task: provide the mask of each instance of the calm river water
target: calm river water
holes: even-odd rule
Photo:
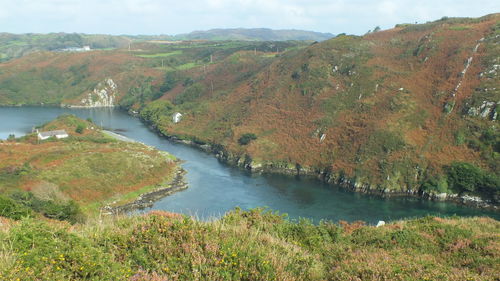
[[[32,127],[51,120],[63,113],[71,113],[83,118],[91,117],[94,122],[128,137],[166,151],[186,161],[183,166],[187,173],[186,178],[190,188],[186,190],[169,196],[155,203],[152,209],[157,209],[183,213],[203,219],[218,217],[237,206],[246,209],[258,207],[268,207],[281,213],[287,213],[292,220],[301,217],[310,218],[317,222],[322,219],[337,221],[342,220],[350,221],[361,220],[374,224],[379,220],[394,220],[403,218],[420,217],[428,214],[446,216],[454,215],[463,216],[472,216],[485,215],[500,220],[500,212],[494,212],[465,207],[450,203],[425,201],[427,200],[397,198],[387,199],[352,192],[311,179],[299,179],[292,177],[276,175],[253,175],[221,163],[213,156],[188,146],[170,142],[147,128],[142,122],[120,110],[112,109],[72,109],[52,107],[0,107],[0,139],[6,139],[10,133],[19,136],[31,131]]]

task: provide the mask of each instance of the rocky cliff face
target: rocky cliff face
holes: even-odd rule
[[[111,78],[107,78],[102,82],[97,85],[92,92],[88,93],[85,97],[81,99],[80,104],[74,105],[77,107],[114,107],[114,103],[117,95],[117,86],[115,82]]]

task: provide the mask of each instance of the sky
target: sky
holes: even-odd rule
[[[500,13],[500,0],[380,0],[376,1],[360,0],[178,0],[0,0],[0,32],[25,33],[72,32],[99,34],[167,34],[171,35],[215,28],[258,28],[263,27],[277,29],[299,29],[334,33],[363,34],[377,26],[388,29],[399,23],[422,23],[439,19],[444,16],[453,17],[477,17],[492,13]]]

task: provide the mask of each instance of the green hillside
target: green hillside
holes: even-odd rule
[[[285,52],[260,69],[248,70],[260,57],[250,52],[235,54],[216,64],[207,73],[179,72],[193,82],[186,84],[181,79],[158,101],[143,107],[141,116],[155,125],[163,134],[193,141],[198,144],[211,144],[213,152],[225,161],[256,171],[314,175],[333,183],[340,183],[358,191],[389,194],[411,194],[442,198],[469,195],[478,196],[496,205],[499,199],[500,135],[498,128],[499,76],[495,65],[499,54],[498,43],[500,31],[499,14],[494,14],[477,19],[447,18],[424,24],[399,25],[392,29],[368,34],[364,36],[342,36],[304,48]],[[170,116],[175,110],[184,113],[183,122],[172,124]]]
[[[72,33],[30,34],[22,34],[0,33],[0,62],[9,60],[9,59],[21,57],[30,53],[42,51],[60,51],[69,48],[80,48],[87,45],[93,49],[101,49],[126,47],[130,40],[124,37],[105,35],[91,35]]]

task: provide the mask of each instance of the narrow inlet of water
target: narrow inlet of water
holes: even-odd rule
[[[191,147],[171,142],[157,135],[136,118],[130,116],[125,112],[115,109],[75,109],[52,107],[0,107],[0,139],[6,139],[10,133],[19,136],[31,132],[33,126],[49,121],[64,113],[70,113],[85,119],[90,118],[96,123],[127,137],[168,152],[185,161],[182,165],[187,172],[186,177],[189,186],[187,190],[173,194],[157,202],[151,209],[183,213],[203,219],[218,217],[236,207],[247,209],[259,207],[266,207],[281,213],[287,213],[290,218],[295,219],[302,217],[311,219],[317,222],[324,219],[335,221],[342,220],[351,221],[362,220],[372,224],[380,220],[386,221],[430,215],[449,216],[453,215],[464,216],[490,216],[500,221],[500,213],[457,205],[452,203],[436,202],[411,198],[394,198],[386,199],[376,196],[354,193],[335,186],[328,185],[314,179],[303,179],[279,175],[253,175],[239,169],[221,163],[213,156]]]

